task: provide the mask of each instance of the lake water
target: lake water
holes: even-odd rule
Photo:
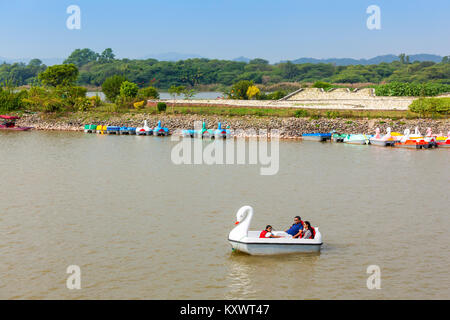
[[[448,190],[450,179],[449,150],[411,150],[310,142],[280,142],[280,171],[274,176],[261,176],[258,165],[175,165],[169,160],[174,143],[169,138],[87,135],[80,132],[0,132],[0,175],[2,183],[0,190],[0,299],[252,299],[450,299],[449,253],[450,227]],[[251,229],[262,230],[268,223],[278,230],[286,229],[296,214],[320,227],[325,242],[320,254],[300,254],[266,257],[256,257],[232,252],[226,236],[234,226],[236,212],[242,205],[251,205],[256,210]],[[81,290],[68,290],[66,268],[70,265],[79,265],[82,273]],[[381,270],[381,290],[369,290],[366,285],[368,265],[378,265]]]
[[[221,92],[198,92],[191,98],[194,99],[212,99],[223,98],[223,93]],[[103,92],[88,92],[87,95],[89,97],[98,95],[102,100],[105,100],[106,98]],[[173,99],[173,95],[172,97],[168,92],[160,92],[160,99]],[[186,97],[183,95],[181,95],[176,98],[178,99],[183,99]]]

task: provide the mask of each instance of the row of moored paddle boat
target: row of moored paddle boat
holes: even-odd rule
[[[450,147],[450,132],[448,132],[447,136],[432,134],[431,128],[427,128],[426,135],[422,136],[416,126],[414,133],[411,133],[409,129],[406,129],[403,134],[396,132],[391,132],[391,128],[387,128],[386,134],[382,135],[378,127],[375,131],[375,135],[355,134],[341,134],[333,132],[331,133],[308,133],[302,135],[303,140],[320,141],[324,142],[331,140],[335,142],[362,145],[371,145],[389,147],[387,146],[418,149],[435,147],[446,148]]]
[[[160,120],[155,128],[150,128],[148,124],[146,119],[143,126],[135,128],[136,127],[117,126],[95,125],[96,124],[85,125],[84,130],[85,133],[111,134],[124,135],[145,135],[166,136],[170,135],[170,130],[162,126],[161,122]],[[182,134],[184,137],[201,138],[228,138],[232,135],[230,129],[222,128],[220,121],[216,130],[206,128],[206,122],[203,122],[202,129],[199,130],[191,129],[182,130]]]
[[[152,129],[148,125],[147,121],[145,119],[143,127],[137,127],[115,126],[97,125],[93,124],[89,125],[85,125],[84,132],[87,133],[110,134],[123,135],[147,135],[164,136],[168,136],[170,133],[169,129],[162,126],[161,121],[158,121],[158,125]]]

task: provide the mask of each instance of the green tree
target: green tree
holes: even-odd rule
[[[139,89],[138,85],[132,82],[128,81],[124,81],[121,85],[120,90],[120,96],[128,98],[133,98],[137,96]]]
[[[45,85],[54,87],[63,86],[73,86],[77,79],[79,72],[77,67],[73,64],[66,64],[62,65],[56,65],[49,67],[44,71],[39,74],[39,80]]]
[[[184,86],[178,86],[172,85],[168,90],[169,94],[172,95],[172,96],[174,100],[186,90],[186,87]]]
[[[140,89],[138,94],[144,98],[149,99],[149,98],[154,99],[159,99],[160,96],[157,89],[153,87],[149,86],[151,87],[148,87]]]
[[[99,56],[96,52],[95,52],[90,49],[87,48],[83,49],[77,49],[71,53],[71,54],[64,62],[64,64],[73,64],[77,66],[77,67],[81,67],[89,63],[97,60]]]
[[[116,97],[119,96],[122,83],[128,80],[124,77],[119,75],[115,75],[111,77],[109,77],[103,82],[102,87],[102,91],[105,95],[108,100],[112,102],[115,101]]]
[[[103,63],[107,63],[112,62],[115,60],[115,54],[114,54],[112,49],[111,48],[107,48],[101,53],[98,59],[99,62],[103,64]]]

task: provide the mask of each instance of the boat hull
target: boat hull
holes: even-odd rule
[[[32,129],[32,127],[1,127],[0,125],[0,130],[15,131],[28,131]]]
[[[258,243],[252,243],[235,241],[229,239],[229,242],[234,250],[246,253],[250,255],[273,255],[280,254],[299,253],[316,252],[320,252],[321,247],[322,243],[306,244],[303,243],[299,244],[280,244]]]
[[[376,146],[382,146],[384,147],[393,146],[395,145],[395,141],[391,140],[390,141],[384,140],[370,140],[370,144]]]

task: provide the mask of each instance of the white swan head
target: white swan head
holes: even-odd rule
[[[235,228],[230,232],[229,237],[230,240],[234,240],[238,241],[247,236],[248,232],[248,229],[253,216],[253,208],[250,206],[242,206],[238,211],[236,215],[236,220],[235,224],[236,224]]]

